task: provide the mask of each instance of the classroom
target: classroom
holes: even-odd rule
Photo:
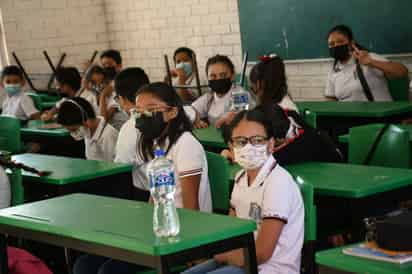
[[[347,273],[412,274],[412,49],[411,0],[391,1],[355,0],[26,0],[0,0],[0,274],[176,274],[259,274],[343,274]]]

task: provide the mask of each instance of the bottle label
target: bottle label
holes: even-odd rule
[[[238,105],[247,104],[248,102],[248,94],[240,94],[238,95],[234,95],[233,97],[233,101],[234,105]]]
[[[154,188],[155,188],[163,186],[174,186],[175,184],[174,176],[173,172],[169,172],[171,173],[161,173],[156,175],[158,176],[153,176],[151,180],[150,179],[151,186],[149,187]]]

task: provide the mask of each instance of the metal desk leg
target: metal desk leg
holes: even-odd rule
[[[6,235],[2,234],[0,236],[0,274],[8,274],[8,264],[7,247],[7,239]]]
[[[167,257],[159,257],[157,261],[157,268],[156,266],[157,272],[155,273],[160,274],[170,274],[171,272],[169,268],[169,266],[167,262]]]
[[[247,274],[258,274],[257,267],[257,263],[255,245],[254,235],[253,233],[249,233],[247,237],[247,247],[243,248],[244,255],[245,261],[245,270]]]

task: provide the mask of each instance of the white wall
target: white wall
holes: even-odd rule
[[[69,55],[66,64],[79,64],[91,55],[93,50],[111,47],[118,49],[122,52],[125,66],[141,66],[147,71],[152,81],[163,79],[164,70],[163,54],[171,55],[178,46],[187,46],[193,48],[197,54],[202,78],[205,78],[204,65],[208,57],[218,53],[230,56],[239,70],[242,57],[241,49],[237,0],[16,0],[0,0],[0,7],[3,11],[9,51],[16,51],[30,72],[50,72],[41,51],[46,48],[55,57],[63,51]],[[295,100],[321,100],[327,74],[331,66],[330,61],[318,60],[308,62],[296,61],[286,63],[290,92]],[[412,74],[412,58],[394,58],[407,64]]]
[[[103,0],[0,0],[0,6],[3,16],[6,35],[6,40],[10,57],[10,61],[14,63],[14,59],[10,55],[14,50],[29,73],[50,73],[51,71],[44,57],[42,52],[46,49],[54,62],[57,62],[60,54],[65,52],[67,55],[64,65],[81,64],[83,60],[90,58],[95,49],[103,49],[109,46],[105,20]]]

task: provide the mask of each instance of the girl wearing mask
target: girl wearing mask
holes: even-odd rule
[[[304,228],[304,208],[302,198],[298,187],[291,175],[276,162],[272,155],[275,143],[272,125],[264,113],[257,110],[239,112],[229,126],[229,133],[230,139],[229,144],[230,150],[234,153],[235,161],[240,164],[243,169],[236,176],[230,202],[231,206],[230,215],[245,219],[251,219],[256,221],[259,230],[255,233],[256,255],[260,274],[277,273],[300,273],[301,248],[303,244]],[[187,270],[184,274],[210,273],[217,274],[241,274],[246,273],[243,268],[244,264],[243,250],[239,249],[217,255],[211,260]]]
[[[203,95],[194,102],[192,106],[198,114],[195,123],[195,128],[204,128],[210,125],[216,125],[219,119],[224,119],[224,115],[230,111],[231,93],[236,87],[233,83],[235,76],[235,69],[231,60],[227,56],[217,55],[208,60],[206,66],[206,72],[208,79],[209,87],[211,91]],[[255,104],[252,101],[250,96],[249,98],[249,106],[251,110]]]
[[[137,146],[137,155],[136,164],[140,169],[142,177],[140,188],[149,191],[143,181],[147,181],[145,168],[146,164],[154,158],[153,152],[156,146],[163,148],[166,153],[166,157],[174,163],[178,179],[176,184],[175,203],[177,207],[207,212],[211,212],[212,206],[210,188],[208,178],[208,168],[205,153],[202,146],[191,133],[192,126],[183,109],[182,101],[173,88],[164,83],[153,83],[142,87],[139,91],[136,100],[136,127],[141,133]],[[85,255],[77,260],[74,267],[74,274],[127,273],[133,274],[143,269],[143,267],[102,257],[90,255]]]
[[[349,27],[342,25],[337,25],[329,32],[328,39],[328,43],[330,54],[334,61],[332,70],[329,74],[326,85],[325,96],[333,100],[346,101],[392,101],[386,78],[390,79],[397,78],[407,77],[408,71],[404,65],[396,62],[392,62],[381,56],[370,52],[358,45],[354,39],[352,31]],[[370,93],[365,90],[361,82],[364,77],[369,87]],[[363,71],[363,77],[358,71]]]

